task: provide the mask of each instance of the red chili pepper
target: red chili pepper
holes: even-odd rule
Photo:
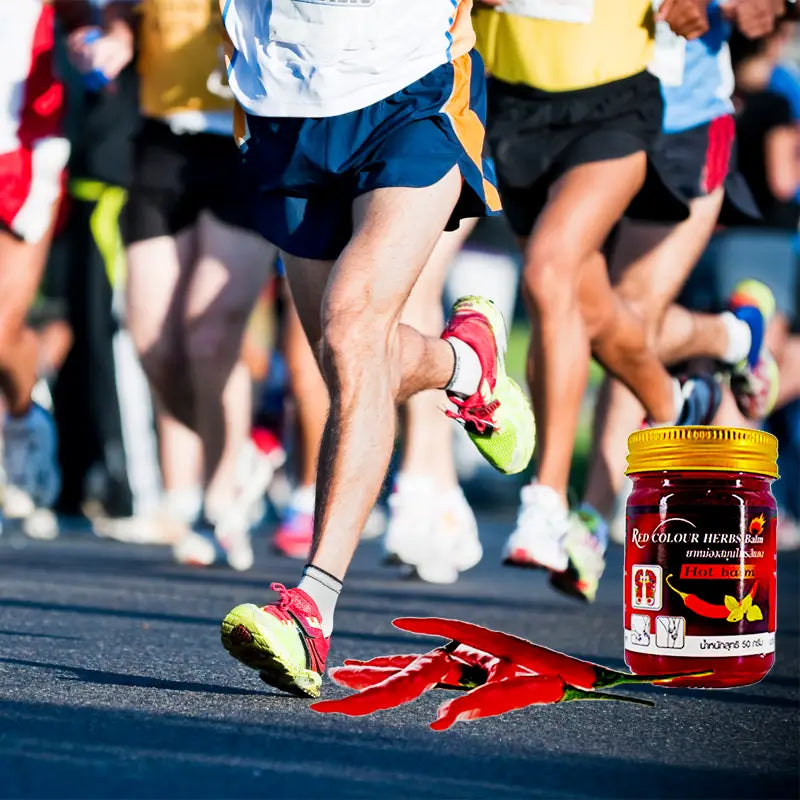
[[[431,617],[427,618],[412,618],[397,618],[392,623],[399,629],[418,634],[441,636],[473,647],[541,675],[560,675],[569,685],[586,690],[605,688],[623,684],[662,683],[681,677],[708,675],[709,671],[689,673],[675,673],[657,676],[649,675],[634,675],[609,669],[597,664],[570,656],[533,643],[525,639],[458,620]]]
[[[367,665],[363,666],[347,665],[342,667],[330,669],[328,673],[332,680],[339,685],[358,691],[374,685],[399,672],[399,668],[384,666],[375,667]]]
[[[398,655],[380,656],[365,661],[354,659],[345,659],[344,666],[359,666],[382,667],[393,667],[398,669],[402,669],[410,664],[422,654],[396,654]]]
[[[498,715],[532,705],[565,702],[577,700],[616,700],[650,706],[655,705],[650,701],[599,692],[587,691],[567,685],[560,676],[552,675],[515,677],[481,686],[464,695],[444,703],[439,707],[437,718],[430,726],[433,730],[445,730],[460,720],[468,720]]]
[[[410,664],[379,683],[370,686],[358,693],[344,698],[320,701],[311,705],[312,709],[321,713],[341,713],[352,716],[362,716],[376,711],[395,707],[412,700],[439,684],[457,682],[461,673],[461,665],[454,664],[445,649],[436,649],[417,658]]]
[[[704,617],[718,619],[726,619],[731,612],[725,605],[718,605],[710,603],[698,597],[697,595],[683,592],[674,587],[670,582],[671,574],[665,578],[668,587],[681,596],[687,608]]]

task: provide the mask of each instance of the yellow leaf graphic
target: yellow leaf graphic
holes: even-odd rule
[[[743,609],[737,606],[737,608],[731,611],[726,620],[730,622],[736,622],[741,621],[744,617],[745,613]]]
[[[726,595],[724,599],[724,603],[727,609],[732,612],[739,608],[740,606],[739,602],[732,596]]]
[[[748,594],[743,599],[740,605],[743,610],[746,611],[750,608],[753,602],[752,596]]]
[[[761,610],[758,605],[753,605],[747,609],[746,615],[747,621],[753,622],[763,620],[763,615]]]

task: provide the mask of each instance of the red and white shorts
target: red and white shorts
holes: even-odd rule
[[[64,171],[69,153],[69,144],[61,134],[64,103],[64,88],[55,76],[53,67],[54,17],[52,5],[41,0],[15,0],[0,3],[0,224],[26,241],[37,242],[47,231],[51,224],[54,207],[60,197]]]

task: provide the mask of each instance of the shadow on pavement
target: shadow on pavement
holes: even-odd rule
[[[454,797],[651,798],[671,796],[689,798],[756,797],[790,797],[796,789],[795,776],[758,773],[752,764],[743,770],[735,758],[728,767],[704,768],[637,762],[633,753],[615,756],[527,751],[511,740],[501,756],[487,751],[481,737],[459,731],[441,736],[422,730],[399,746],[391,729],[367,734],[354,722],[351,730],[312,717],[306,727],[277,724],[267,718],[259,725],[216,722],[206,719],[116,710],[6,701],[0,703],[0,767],[2,796],[49,797],[326,797]]]
[[[87,684],[112,685],[128,687],[135,687],[190,692],[203,692],[224,695],[244,695],[263,696],[271,692],[194,682],[169,680],[65,665],[12,658],[0,658],[0,664],[6,664],[51,670],[58,673],[57,680],[71,680]]]

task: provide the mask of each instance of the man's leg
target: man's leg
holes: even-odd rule
[[[36,334],[26,325],[26,315],[34,298],[42,276],[51,238],[49,234],[34,244],[22,241],[7,231],[0,229],[0,389],[5,397],[9,413],[16,418],[24,415],[31,406],[31,392],[37,378],[38,350]]]
[[[317,467],[320,445],[328,410],[328,393],[316,359],[302,326],[291,293],[287,291],[283,337],[283,349],[289,374],[290,388],[295,408],[295,424],[299,454],[295,487],[288,505],[273,538],[273,547],[287,557],[308,559],[313,540],[313,516]],[[322,303],[318,298],[316,308]]]
[[[259,235],[221,222],[208,212],[203,212],[198,219],[196,259],[187,291],[184,322],[184,339],[194,401],[195,429],[203,442],[205,498],[206,510],[212,520],[217,519],[234,505],[237,491],[236,462],[250,433],[252,410],[252,388],[246,368],[239,361],[243,332],[250,313],[275,259],[276,250]]]
[[[321,364],[330,395],[330,412],[321,444],[315,514],[315,537],[311,562],[341,579],[345,573],[360,534],[380,490],[395,440],[396,402],[424,389],[443,388],[453,375],[454,355],[450,345],[438,338],[428,337],[400,323],[403,307],[445,225],[462,187],[460,173],[455,169],[437,183],[424,189],[397,188],[377,190],[357,199],[354,204],[355,233],[333,268],[323,300]]]
[[[612,229],[642,184],[646,166],[645,153],[637,153],[626,157],[582,165],[570,170],[555,185],[527,243],[523,279],[524,294],[533,325],[529,359],[529,380],[538,430],[538,479],[535,485],[523,488],[519,523],[506,544],[504,556],[508,564],[540,565],[559,572],[567,569],[567,556],[563,543],[568,523],[567,485],[580,408],[587,382],[593,338],[623,321],[629,330],[629,351],[616,359],[618,369],[643,375],[649,366],[654,385],[642,388],[651,403],[653,416],[670,419],[674,408],[669,377],[660,375],[656,358],[648,356],[642,330],[637,330],[635,319],[620,320],[621,309],[615,303],[600,250]]]
[[[692,201],[690,218],[675,226],[644,224],[623,220],[620,224],[610,265],[610,271],[616,292],[638,315],[644,324],[648,342],[655,345],[663,335],[661,331],[669,326],[664,316],[678,294],[712,234],[722,204],[724,190],[720,188],[709,195]],[[639,426],[646,413],[641,403],[631,391],[617,379],[606,376],[595,410],[593,447],[584,501],[604,517],[611,516],[624,476],[627,436]],[[725,334],[723,330],[716,341],[704,341],[712,356]]]
[[[128,270],[126,290],[126,321],[135,347],[152,388],[167,412],[189,428],[194,429],[194,399],[190,375],[185,368],[186,356],[182,333],[185,300],[196,257],[196,232],[194,224],[172,236],[158,236],[129,244],[126,251]]]
[[[4,229],[0,229],[0,390],[5,398],[7,411],[3,427],[3,457],[6,480],[3,511],[8,518],[27,519],[37,508],[48,507],[56,500],[60,485],[60,477],[57,466],[57,441],[55,427],[48,413],[32,403],[31,393],[37,378],[38,356],[38,341],[36,335],[26,324],[26,316],[41,279],[51,239],[49,230],[36,244],[22,241]]]
[[[718,393],[705,379],[682,388],[667,372],[647,338],[643,321],[612,289],[599,248],[643,180],[644,153],[622,159],[590,164],[571,170],[557,185],[537,224],[527,251],[526,286],[534,320],[532,355],[535,372],[532,389],[542,432],[538,484],[525,488],[519,522],[505,548],[506,560],[515,564],[547,567],[556,574],[567,569],[567,532],[574,528],[569,519],[566,493],[574,439],[580,406],[586,385],[590,350],[609,372],[617,377],[638,396],[651,422],[665,424],[699,422],[714,408]],[[602,571],[602,559],[589,552],[593,572]],[[568,586],[584,583],[576,576],[566,576]],[[595,580],[579,593],[590,598]],[[575,541],[587,539],[582,534],[571,537]],[[573,566],[578,558],[568,559]]]

